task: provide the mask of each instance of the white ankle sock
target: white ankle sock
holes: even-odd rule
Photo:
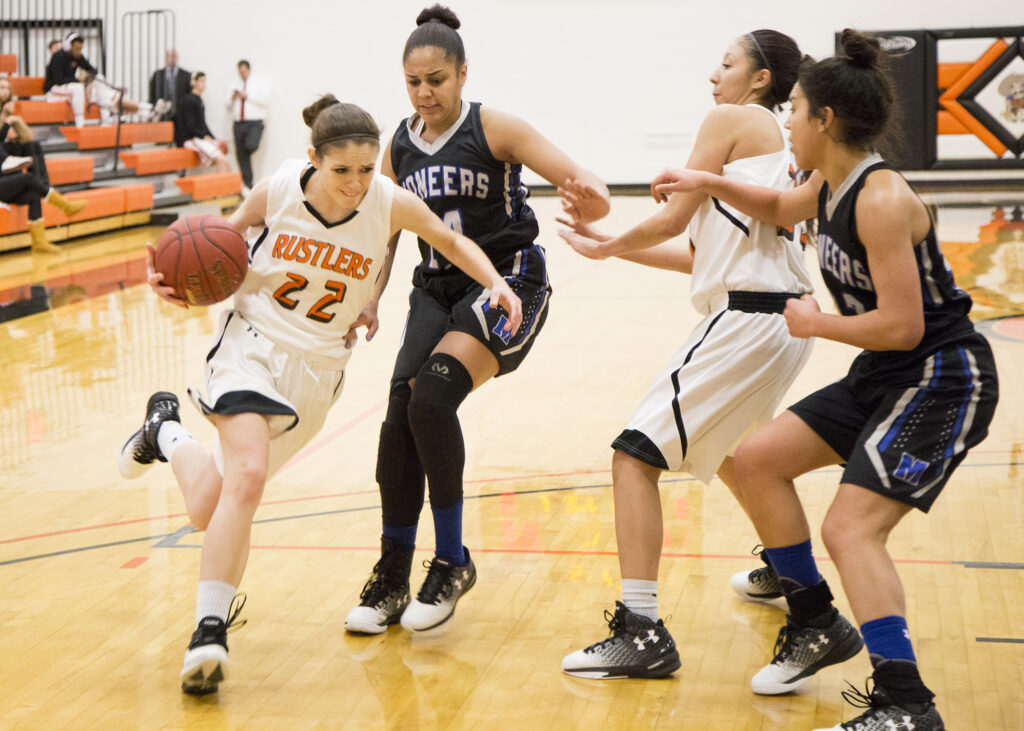
[[[165,421],[160,426],[157,436],[158,445],[163,456],[170,462],[173,453],[178,447],[187,442],[191,441],[195,441],[193,436],[177,422],[171,421]]]
[[[196,623],[208,616],[215,616],[226,622],[231,603],[237,592],[237,588],[224,582],[212,580],[199,581],[197,596],[196,613]]]
[[[622,579],[622,602],[631,612],[648,618],[654,621],[658,621],[657,581]]]

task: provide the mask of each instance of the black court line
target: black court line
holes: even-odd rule
[[[1024,638],[1006,638],[984,637],[977,637],[975,642],[988,643],[1001,643],[1020,644],[1024,644]]]
[[[185,536],[200,531],[192,526],[185,526],[173,532],[125,540],[93,545],[0,561],[1,566],[80,552],[95,550],[127,544],[157,540],[153,548],[202,548],[199,544],[179,544],[178,541]],[[468,500],[534,494],[605,488],[611,487],[613,483],[600,483],[589,485],[553,487],[516,491],[505,491],[465,496],[463,500]],[[374,505],[254,520],[252,525],[332,515],[379,510],[380,504]],[[966,568],[1014,570],[1024,570],[1024,563],[949,561],[947,565],[961,565]],[[697,479],[693,477],[662,479],[661,484],[670,483],[693,482]],[[1011,643],[1017,640],[1006,640]]]
[[[164,539],[173,534],[160,534],[160,535],[137,538],[64,550],[42,554],[0,561],[0,566],[40,559],[75,553],[134,543],[151,541],[157,539]]]

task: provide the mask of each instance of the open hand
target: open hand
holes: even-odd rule
[[[163,283],[163,274],[155,270],[155,249],[151,243],[147,243],[147,280],[150,286],[156,294],[166,301],[176,306],[188,309],[188,303],[184,300],[177,296],[174,287],[167,285]]]
[[[668,194],[675,192],[690,192],[699,190],[701,185],[704,181],[705,172],[686,169],[672,168],[666,168],[654,178],[650,187],[652,196],[656,202],[663,203],[668,201]]]
[[[610,202],[598,189],[591,185],[580,183],[572,179],[566,179],[563,185],[556,189],[561,199],[564,212],[577,221],[588,222],[597,220],[607,215],[610,210]]]

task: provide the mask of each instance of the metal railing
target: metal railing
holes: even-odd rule
[[[71,31],[80,32],[84,41],[83,55],[104,75],[108,75],[108,51],[113,41],[112,35],[116,28],[117,0],[0,0],[0,53],[16,54],[18,58],[18,76],[43,76],[50,57],[48,46],[52,40],[62,41]]]

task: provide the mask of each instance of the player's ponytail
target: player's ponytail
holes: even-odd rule
[[[879,140],[885,136],[893,116],[895,99],[892,82],[884,66],[879,41],[851,29],[845,29],[841,34],[839,43],[841,54],[803,68],[799,76],[799,83],[808,103],[808,114],[819,117],[822,109],[829,106],[840,123],[839,141],[850,146],[867,149],[877,148]]]
[[[368,143],[379,145],[380,130],[371,115],[357,105],[341,102],[330,93],[322,96],[312,104],[303,109],[302,116],[305,124],[311,128],[311,143],[319,157],[332,145],[343,146],[351,142],[363,144]]]
[[[461,37],[457,31],[461,24],[455,13],[448,8],[438,3],[421,11],[416,20],[417,27],[410,35],[404,48],[403,63],[413,50],[422,47],[436,47],[444,50],[446,58],[453,61],[458,70],[465,62],[465,51]]]

